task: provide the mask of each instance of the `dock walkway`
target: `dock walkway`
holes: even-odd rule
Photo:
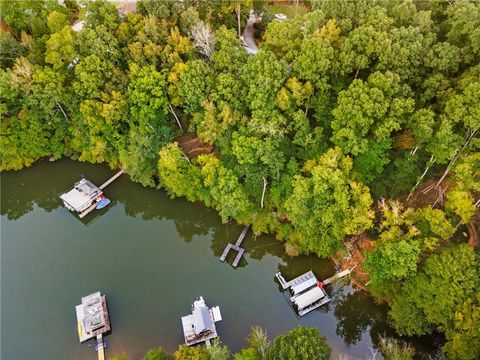
[[[102,190],[112,183],[114,181],[120,176],[125,173],[125,170],[122,168],[113,176],[100,186],[99,187],[100,190]]]
[[[220,261],[224,262],[228,254],[231,249],[232,249],[238,252],[232,264],[233,267],[237,267],[239,262],[241,259],[245,251],[245,249],[241,247],[240,246],[245,237],[248,232],[250,225],[247,225],[242,231],[237,240],[235,244],[228,243],[223,252],[220,258]]]
[[[326,285],[332,283],[332,282],[345,276],[350,274],[353,270],[354,268],[350,269],[347,269],[340,272],[336,273],[332,276],[324,280],[323,279],[323,284]]]
[[[122,169],[104,183],[98,188],[101,190],[102,190],[112,183],[114,181],[120,176],[125,173],[125,171],[122,167]],[[92,205],[78,215],[81,220],[83,218],[95,209],[97,205],[97,202],[94,202]]]
[[[102,334],[98,334],[96,338],[97,343],[96,348],[97,354],[98,356],[98,360],[105,360],[105,354],[104,347],[103,338]]]

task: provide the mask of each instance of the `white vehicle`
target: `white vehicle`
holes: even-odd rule
[[[288,17],[284,14],[280,13],[279,14],[275,14],[275,18],[279,20],[286,20],[287,18]]]

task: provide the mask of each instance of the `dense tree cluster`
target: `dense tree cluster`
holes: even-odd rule
[[[293,329],[286,334],[282,334],[275,337],[272,342],[268,338],[267,333],[260,326],[253,326],[247,340],[248,346],[236,354],[232,354],[228,347],[224,345],[216,338],[210,347],[201,346],[189,347],[181,344],[176,351],[171,355],[161,347],[149,350],[142,360],[228,360],[232,358],[236,360],[313,360],[330,360],[331,349],[325,337],[321,336],[318,329],[300,326]],[[412,360],[415,353],[414,349],[406,344],[394,339],[381,337],[379,345],[379,350],[370,358],[373,360],[377,359],[380,352],[385,360]],[[128,360],[127,354],[113,355],[110,360]]]
[[[326,360],[330,358],[331,349],[325,337],[320,335],[318,329],[299,326],[293,329],[284,335],[279,335],[270,342],[265,331],[258,326],[254,326],[247,340],[248,346],[232,357],[236,360],[285,360],[289,359],[308,360],[315,359],[322,360]],[[154,349],[147,352],[143,359],[146,360],[228,360],[232,358],[231,352],[227,346],[222,344],[218,339],[215,339],[210,347],[200,346],[190,347],[181,344],[172,356],[162,348]],[[116,355],[111,360],[128,360],[127,355]]]
[[[112,2],[90,1],[85,9],[72,0],[60,5],[55,1],[2,1],[2,30],[0,34],[0,94],[1,130],[0,170],[17,170],[47,156],[67,156],[84,161],[124,167],[133,180],[147,186],[162,187],[173,197],[180,196],[217,208],[222,220],[253,224],[254,232],[271,232],[284,241],[288,254],[312,253],[328,257],[342,249],[346,238],[370,231],[375,240],[365,262],[373,293],[391,303],[391,315],[399,331],[408,334],[423,334],[436,329],[445,332],[448,341],[444,348],[453,358],[470,359],[480,355],[480,345],[464,350],[465,343],[478,344],[479,273],[478,238],[465,245],[458,235],[475,218],[479,204],[480,50],[480,3],[473,1],[358,0],[354,6],[336,0],[311,0],[309,13],[286,21],[268,21],[265,14],[258,54],[248,55],[237,33],[245,25],[250,9],[262,12],[263,2],[249,0],[161,1],[139,0],[136,13],[121,16]],[[444,205],[409,208],[396,201],[385,201],[375,210],[374,199],[411,197],[418,185],[427,179],[435,180],[435,192],[447,183]],[[186,130],[216,150],[193,158],[183,151],[178,139]],[[291,342],[287,337],[272,346],[280,350]],[[84,19],[83,28],[74,30],[71,24]],[[376,226],[374,209],[381,218]]]

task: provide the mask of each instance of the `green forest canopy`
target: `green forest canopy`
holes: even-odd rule
[[[91,0],[85,9],[72,0],[66,2],[25,0],[16,2],[2,0],[2,30],[0,34],[0,93],[1,131],[0,170],[18,170],[48,155],[124,167],[131,178],[145,186],[162,187],[173,197],[180,196],[215,207],[223,220],[253,225],[254,232],[276,233],[289,254],[312,253],[322,257],[345,252],[345,239],[367,232],[374,239],[372,251],[364,255],[373,295],[390,302],[392,319],[399,332],[413,335],[438,330],[446,334],[445,352],[453,359],[473,359],[480,356],[479,311],[480,293],[478,239],[468,243],[459,235],[468,226],[478,226],[480,93],[480,3],[473,1],[358,0],[354,5],[336,0],[313,0],[306,2],[310,12],[281,22],[265,13],[255,32],[260,41],[258,54],[249,57],[237,35],[237,14],[243,28],[251,8],[263,12],[263,2],[253,0],[160,2],[145,0],[137,2],[137,13],[120,16],[114,4]],[[402,203],[412,189],[428,180],[449,184],[445,203],[411,208]],[[214,152],[188,158],[178,141],[186,130],[214,148]],[[74,32],[71,25],[84,19],[83,29]]]

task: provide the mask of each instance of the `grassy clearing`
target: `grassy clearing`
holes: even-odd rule
[[[288,19],[291,19],[295,17],[295,15],[303,15],[309,11],[309,9],[303,5],[298,5],[298,7],[297,7],[293,4],[274,4],[272,5],[266,5],[265,8],[266,12],[267,12],[274,15],[275,14],[281,13],[286,15]]]

